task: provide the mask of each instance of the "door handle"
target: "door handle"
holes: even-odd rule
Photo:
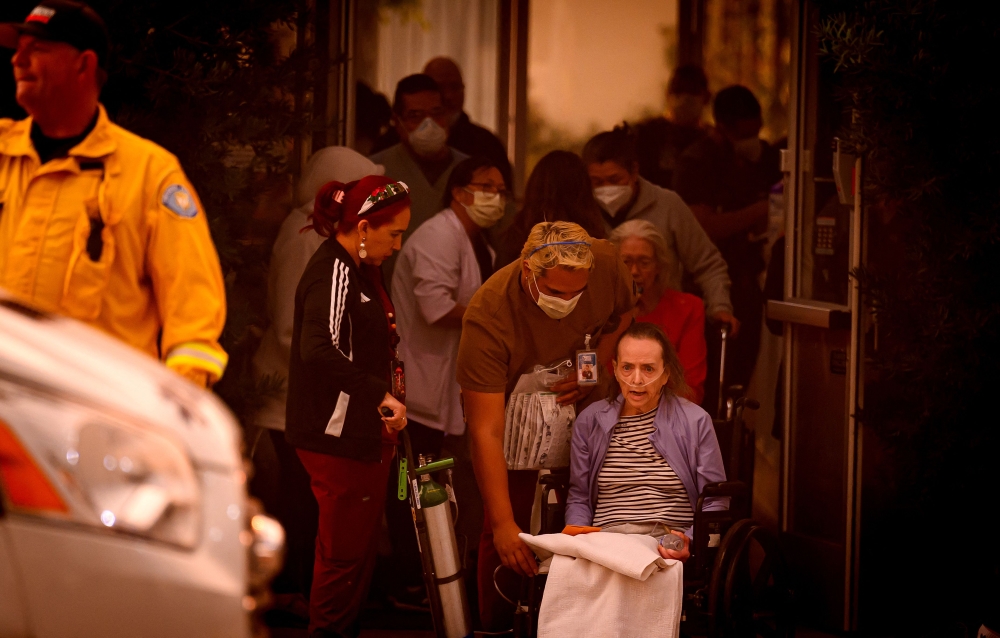
[[[851,326],[851,313],[848,306],[814,301],[803,299],[791,299],[786,301],[768,300],[766,310],[767,318],[779,321],[836,330],[849,330]]]

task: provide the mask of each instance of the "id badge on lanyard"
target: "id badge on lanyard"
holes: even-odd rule
[[[391,364],[391,394],[402,403],[405,403],[406,390],[405,387],[405,378],[404,363],[397,357],[393,357]]]
[[[390,394],[400,402],[405,404],[405,371],[403,361],[399,359],[397,347],[400,340],[396,328],[394,312],[387,312],[387,319],[389,323],[391,359],[390,364]],[[409,484],[407,455],[400,449],[400,443],[397,443],[396,456],[398,460],[398,475],[397,498],[401,501],[407,500],[407,492]],[[414,494],[417,494],[417,486],[415,481],[413,485]]]
[[[598,384],[599,372],[597,353],[590,348],[591,334],[586,334],[584,348],[585,349],[576,351],[576,369],[578,385],[585,386]]]
[[[390,392],[400,403],[405,403],[406,390],[405,387],[405,371],[403,361],[399,359],[397,348],[400,339],[396,330],[396,324],[395,317],[393,312],[388,312],[387,317],[389,322],[391,351],[393,355],[390,364],[390,383],[391,387]]]

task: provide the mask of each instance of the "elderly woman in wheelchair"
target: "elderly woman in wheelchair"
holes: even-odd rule
[[[686,561],[690,555],[696,502],[705,485],[726,480],[724,466],[711,417],[702,408],[681,397],[688,393],[682,368],[675,350],[662,330],[654,324],[634,323],[619,339],[613,368],[621,390],[615,397],[595,403],[581,413],[573,428],[570,461],[570,482],[564,519],[569,526],[599,528],[604,532],[637,533],[658,537],[661,542],[657,549],[663,558]],[[728,499],[706,499],[703,511],[726,509]]]
[[[619,532],[629,536],[614,538],[604,533],[563,541],[565,534],[522,535],[539,553],[553,555],[547,579],[522,591],[522,625],[515,625],[515,636],[679,636],[681,618],[688,620],[687,635],[727,636],[732,635],[793,636],[790,590],[786,566],[773,533],[748,518],[748,487],[740,481],[728,482],[712,419],[703,409],[683,398],[687,389],[678,357],[663,331],[654,324],[637,322],[624,332],[615,349],[614,372],[622,391],[585,409],[575,421],[571,442],[569,486],[565,510],[566,535],[587,532]],[[641,573],[619,569],[633,558],[651,568]],[[754,406],[742,399],[736,402],[733,429],[741,429],[742,405]],[[548,497],[543,489],[543,517]]]

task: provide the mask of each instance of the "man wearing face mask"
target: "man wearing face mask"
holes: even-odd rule
[[[630,324],[635,301],[632,277],[609,242],[592,238],[579,225],[569,222],[542,222],[532,228],[519,260],[498,270],[474,296],[464,314],[463,329],[458,353],[457,380],[461,387],[474,467],[486,514],[479,550],[478,573],[480,612],[485,630],[509,629],[514,610],[495,592],[494,572],[501,564],[510,569],[497,572],[499,587],[510,595],[516,592],[520,574],[534,574],[537,570],[533,552],[517,537],[519,532],[528,530],[538,472],[525,470],[508,470],[503,448],[505,425],[505,404],[521,375],[542,366],[573,358],[576,351],[584,349],[588,334],[601,364],[610,361],[617,338]],[[552,387],[560,404],[576,404],[588,394],[577,385],[575,373]]]
[[[401,339],[399,354],[406,365],[409,430],[414,454],[431,454],[438,458],[444,444],[462,466],[455,471],[471,474],[464,435],[466,429],[460,402],[460,390],[456,380],[456,364],[464,314],[475,293],[493,273],[495,256],[486,239],[486,231],[497,223],[504,213],[507,194],[500,168],[489,158],[478,156],[461,161],[451,173],[442,211],[423,224],[404,245],[394,271],[393,287],[398,329]],[[422,571],[408,503],[390,497],[386,510],[393,547],[393,561],[397,568],[395,583],[405,589],[389,593],[397,606],[405,606],[404,600],[414,600],[413,592],[421,592]],[[479,500],[471,475],[465,484],[457,486],[463,509]],[[477,521],[471,525],[475,534]]]
[[[512,175],[505,145],[490,130],[473,122],[464,110],[465,94],[465,85],[461,70],[454,60],[443,56],[433,58],[426,63],[423,73],[431,77],[437,84],[441,93],[443,106],[449,123],[447,144],[453,148],[470,156],[482,155],[494,162],[500,171],[506,184],[512,184]],[[375,142],[373,151],[378,152],[398,143],[400,139],[397,130],[391,128]]]
[[[453,168],[468,156],[447,145],[449,123],[439,87],[431,77],[423,74],[414,74],[404,78],[397,84],[393,107],[395,128],[401,142],[371,156],[371,161],[384,166],[386,176],[409,185],[411,202],[411,222],[403,238],[404,244],[415,230],[439,210],[449,176]],[[383,268],[387,280],[391,280],[396,257],[384,261]]]
[[[636,146],[639,174],[651,183],[664,188],[673,188],[673,175],[679,156],[690,146],[706,135],[706,130],[702,124],[703,111],[710,101],[707,78],[701,66],[686,64],[675,69],[667,85],[665,115],[644,121],[636,126],[637,140]]]
[[[680,158],[674,177],[676,190],[689,206],[728,264],[735,313],[743,323],[742,336],[733,342],[727,361],[728,383],[747,384],[756,361],[762,321],[763,295],[757,279],[764,269],[762,242],[750,240],[755,233],[766,229],[768,214],[768,196],[770,188],[782,179],[777,149],[758,138],[763,123],[761,107],[751,90],[735,84],[717,93],[713,106],[716,128],[711,135],[692,145]],[[709,351],[709,362],[719,358]],[[709,379],[714,378],[710,369]]]
[[[716,322],[727,324],[734,335],[739,329],[739,321],[734,316],[729,294],[730,283],[725,261],[682,199],[673,191],[654,185],[639,175],[635,138],[626,127],[618,127],[611,131],[599,133],[586,143],[582,154],[596,199],[601,208],[608,233],[629,219],[650,221],[665,239],[668,248],[669,276],[666,287],[680,291],[684,274],[690,275],[704,297],[707,316]]]

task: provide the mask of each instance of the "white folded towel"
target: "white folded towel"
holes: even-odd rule
[[[650,536],[634,534],[602,533],[595,532],[573,536],[565,534],[549,534],[533,536],[522,532],[519,536],[543,560],[553,554],[586,559],[620,574],[642,581],[656,570],[665,568],[679,561],[663,558],[658,552],[656,539]]]
[[[662,558],[656,549],[657,539],[643,535],[595,533],[572,536],[561,534],[533,536],[521,533],[520,537],[543,559],[553,555],[540,611],[538,637],[588,636],[629,637],[678,636],[683,592],[683,564],[678,561]]]

